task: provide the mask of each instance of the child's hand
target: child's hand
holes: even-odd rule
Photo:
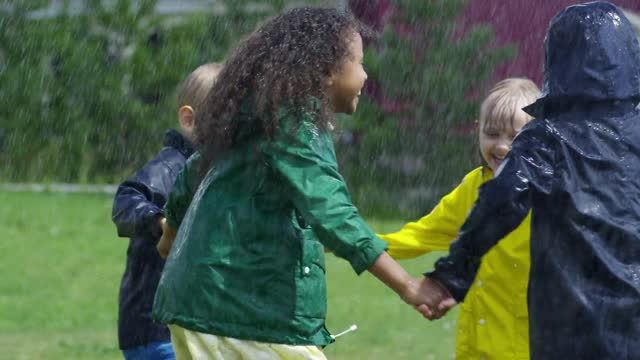
[[[414,305],[414,309],[421,313],[426,318],[432,320],[438,319],[445,315],[452,307],[456,305],[456,301],[451,296],[446,288],[436,281],[427,277],[424,277],[416,281],[415,290],[415,294],[410,304]]]
[[[163,216],[159,216],[158,219],[158,223],[161,229],[161,234],[164,234],[165,232],[166,226],[168,226],[167,223],[166,218]]]
[[[176,236],[176,230],[171,227],[166,221],[166,217],[161,217],[159,221],[160,221],[160,225],[162,229],[162,235],[156,247],[159,254],[161,258],[166,259],[168,256]]]

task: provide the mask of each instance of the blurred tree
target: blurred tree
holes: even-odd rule
[[[345,123],[348,132],[340,137],[339,148],[345,173],[356,199],[364,213],[376,213],[380,215],[415,216],[426,213],[438,198],[475,166],[479,165],[473,123],[479,108],[480,96],[497,65],[516,54],[513,47],[499,48],[492,45],[493,35],[490,27],[477,25],[462,35],[458,31],[457,20],[465,0],[402,0],[389,2],[389,19],[380,39],[366,50],[365,67],[370,78],[357,113]]]
[[[31,12],[46,5],[48,1],[18,1],[8,1],[0,11],[0,180],[12,181],[118,182],[133,169],[138,168],[158,150],[162,143],[164,129],[176,126],[175,88],[192,69],[203,63],[222,60],[229,49],[241,36],[250,32],[261,19],[282,9],[290,2],[282,0],[274,0],[261,7],[248,0],[224,0],[225,14],[206,13],[160,16],[153,11],[158,0],[119,0],[109,3],[98,0],[87,0],[85,10],[73,14],[67,8],[58,16],[31,19]]]

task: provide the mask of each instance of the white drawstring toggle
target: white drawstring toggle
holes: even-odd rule
[[[354,331],[358,329],[357,325],[354,324],[346,330],[343,331],[335,335],[330,335],[333,340],[350,332]]]

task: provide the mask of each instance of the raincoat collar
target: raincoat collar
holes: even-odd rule
[[[194,148],[190,141],[182,134],[176,130],[170,129],[165,133],[164,146],[175,148],[186,157],[184,158],[188,158],[194,153]]]
[[[551,21],[545,42],[545,63],[543,96],[533,104],[523,110],[535,117],[542,117],[551,112],[562,111],[573,107],[577,104],[591,102],[627,101],[637,104],[640,99],[640,49],[634,29],[622,12],[615,6],[607,2],[594,2],[567,7]]]

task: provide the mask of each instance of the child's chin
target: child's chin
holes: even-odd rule
[[[339,111],[336,112],[338,113],[343,113],[341,114],[351,115],[355,112],[357,107],[353,107],[346,109],[346,108]]]
[[[350,111],[346,113],[349,115],[353,114],[357,109],[358,105],[358,98],[356,98],[351,104]]]
[[[355,100],[348,104],[344,104],[339,110],[333,110],[337,113],[340,113],[348,115],[352,115],[356,110],[358,105],[358,99],[356,98]]]

